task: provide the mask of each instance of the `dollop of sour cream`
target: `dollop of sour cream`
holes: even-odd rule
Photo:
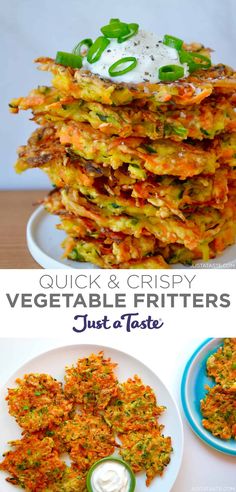
[[[134,83],[147,82],[155,83],[160,81],[158,74],[159,68],[166,65],[178,65],[184,68],[184,77],[189,76],[188,66],[186,63],[182,64],[179,59],[178,51],[174,48],[164,45],[158,36],[152,33],[147,32],[143,30],[138,30],[137,34],[121,44],[115,39],[111,39],[109,44],[102,54],[99,60],[92,64],[88,63],[86,57],[84,57],[83,68],[89,70],[93,73],[105,78],[118,82]],[[123,75],[112,77],[109,74],[108,70],[111,65],[120,59],[125,57],[135,57],[138,62],[136,67]]]
[[[130,486],[130,475],[128,469],[121,463],[112,460],[110,461],[106,461],[96,466],[92,474],[91,479],[91,483],[93,492],[129,492]]]

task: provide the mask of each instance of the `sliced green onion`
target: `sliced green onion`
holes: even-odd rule
[[[74,54],[84,56],[81,54],[81,50],[83,46],[87,46],[87,48],[89,48],[91,47],[93,43],[92,39],[88,38],[87,38],[85,39],[84,39],[77,44],[73,50],[73,52]]]
[[[165,35],[163,39],[163,44],[164,44],[170,47],[174,48],[178,51],[182,48],[183,44],[183,40],[182,40],[179,38],[169,35]]]
[[[79,257],[78,252],[76,248],[73,248],[73,249],[70,254],[70,258],[73,260],[77,261]]]
[[[119,38],[126,35],[130,33],[130,31],[128,25],[128,24],[119,21],[115,21],[101,28],[101,30],[102,34],[108,38]]]
[[[171,82],[169,81],[174,81],[184,76],[184,68],[178,65],[166,65],[161,67],[160,67],[158,75],[159,75],[159,79],[162,81],[166,81]]]
[[[142,147],[148,152],[152,154],[156,154],[157,152],[153,147],[147,144],[143,144]]]
[[[125,57],[120,59],[110,66],[109,71],[108,69],[110,76],[112,76],[113,77],[122,75],[134,69],[137,65],[137,59],[134,57]],[[130,61],[130,65],[129,65],[125,68],[117,71],[116,68],[124,64],[129,63]]]
[[[122,43],[126,41],[130,38],[134,36],[137,32],[139,28],[139,24],[133,23],[129,24],[128,23],[129,31],[130,31],[129,34],[119,37],[118,38],[118,43]]]
[[[179,54],[179,58],[181,63],[187,63],[189,68],[190,73],[191,73],[196,70],[201,69],[207,69],[211,67],[211,62],[210,58],[207,57],[198,53],[190,52],[188,52],[184,50],[180,50]]]
[[[58,51],[56,55],[56,63],[66,66],[74,68],[81,68],[82,64],[82,58],[80,55],[76,55],[76,54],[59,51]]]
[[[183,138],[187,137],[187,134],[188,132],[186,128],[180,125],[178,126],[173,126],[173,133]]]
[[[92,64],[99,60],[103,52],[107,47],[110,43],[110,41],[106,38],[103,36],[99,36],[101,37],[98,37],[89,49],[89,50],[87,54],[87,58],[88,62]]]

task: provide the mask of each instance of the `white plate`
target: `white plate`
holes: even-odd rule
[[[27,242],[30,253],[37,263],[44,268],[75,268],[79,269],[90,268],[99,268],[89,263],[81,263],[62,258],[63,252],[61,245],[66,236],[65,232],[56,229],[56,225],[60,222],[58,217],[49,214],[45,211],[43,206],[40,206],[32,215],[29,220],[27,227]],[[208,262],[198,262],[192,267],[185,266],[180,264],[173,265],[172,268],[178,269],[185,268],[204,268],[208,269],[213,268],[236,268],[236,245],[233,245],[225,250],[223,254],[216,259],[209,260]]]
[[[151,386],[157,395],[158,403],[167,407],[159,421],[165,425],[164,434],[172,437],[173,446],[174,450],[172,454],[171,461],[162,477],[156,477],[148,488],[145,486],[145,475],[140,473],[137,477],[137,483],[136,492],[143,492],[146,490],[150,492],[155,492],[159,490],[162,492],[170,492],[171,489],[177,477],[181,464],[183,452],[183,428],[181,418],[177,407],[172,397],[167,389],[156,374],[155,374],[141,362],[125,353],[109,348],[93,345],[73,345],[55,349],[42,354],[28,362],[23,366],[13,375],[0,392],[0,426],[1,430],[0,447],[0,455],[7,449],[6,442],[13,439],[20,437],[20,430],[14,419],[8,414],[7,405],[5,401],[5,397],[7,393],[7,387],[15,387],[15,379],[31,372],[41,372],[48,373],[59,380],[63,381],[64,367],[76,362],[79,357],[85,357],[93,352],[97,353],[100,350],[104,350],[105,357],[111,357],[113,361],[118,363],[117,373],[119,381],[123,381],[137,373],[146,384]],[[0,490],[6,492],[14,492],[14,490],[23,490],[13,486],[4,481],[7,474],[0,472]]]

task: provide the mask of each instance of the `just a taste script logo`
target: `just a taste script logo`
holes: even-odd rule
[[[112,329],[119,329],[123,328],[129,333],[133,330],[139,329],[143,330],[148,329],[152,330],[159,329],[164,325],[164,321],[161,319],[153,319],[151,315],[148,315],[146,319],[141,319],[140,312],[134,313],[126,313],[121,315],[120,318],[112,321],[106,314],[100,319],[90,319],[88,314],[84,314],[76,315],[73,319],[77,322],[73,327],[73,331],[77,333],[81,333],[88,329],[89,330],[93,329],[98,330],[103,329],[107,330]]]

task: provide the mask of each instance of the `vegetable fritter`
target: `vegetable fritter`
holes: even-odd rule
[[[38,431],[32,431],[31,429],[27,430],[23,430],[22,434],[24,438],[29,438],[32,436],[40,440],[42,440],[47,437],[51,438],[53,442],[53,446],[56,451],[60,454],[66,452],[66,449],[65,444],[62,439],[60,434],[60,430],[61,426],[64,421],[64,420],[59,424],[61,425],[55,425],[51,426],[51,424],[49,428],[44,428]],[[72,415],[72,417],[74,413],[73,411]],[[67,418],[69,417],[64,417]]]
[[[16,448],[5,453],[3,462],[0,465],[0,469],[9,472],[11,476],[6,481],[32,492],[44,491],[62,478],[66,467],[65,463],[60,459],[58,454],[54,447],[53,440],[49,437],[42,440],[37,439],[33,434],[32,436],[11,442],[11,446]]]
[[[117,215],[118,209],[110,207],[108,211],[90,203],[87,198],[81,197],[77,191],[64,190],[60,192],[51,193],[45,203],[46,209],[52,213],[71,218],[75,232],[70,234],[75,237],[82,237],[80,225],[80,219],[84,217],[90,221],[94,222],[93,230],[98,232],[104,230],[110,230],[114,232],[122,232],[127,235],[131,235],[136,238],[151,234],[163,243],[169,244],[177,242],[192,250],[205,241],[212,240],[222,227],[228,218],[228,204],[222,211],[209,207],[205,207],[204,212],[200,209],[186,211],[183,219],[173,215],[169,211],[165,218],[158,216],[158,212],[154,215],[154,207],[150,206],[146,208],[150,211],[142,216],[142,208],[138,209],[139,215],[127,215],[128,209],[124,214]],[[72,218],[79,219],[78,223],[79,227],[78,232],[76,229],[76,222]],[[234,217],[234,210],[232,210],[231,217]]]
[[[208,358],[207,363],[207,372],[209,376],[213,377],[218,384],[219,384],[225,389],[236,392],[236,338],[228,338],[224,340],[223,346],[219,347],[217,351]]]
[[[51,427],[60,424],[64,419],[68,418],[73,408],[72,401],[65,397],[62,388],[62,384],[47,374],[26,374],[23,379],[16,379],[17,387],[9,389],[7,398],[10,415],[14,416],[18,424],[24,429],[31,432]]]
[[[86,159],[105,166],[110,166],[115,170],[122,166],[125,162],[128,166],[128,170],[131,177],[142,179],[146,179],[148,172],[158,175],[171,175],[178,176],[183,179],[203,173],[210,174],[214,174],[218,167],[216,156],[213,152],[203,149],[201,143],[192,145],[184,142],[179,143],[171,140],[156,140],[149,144],[147,140],[135,137],[126,138],[106,136],[86,123],[65,122],[56,124],[58,127],[58,135],[63,145],[71,145],[73,152]]]
[[[86,481],[86,475],[81,473],[72,465],[71,468],[67,466],[64,472],[63,477],[61,480],[55,481],[55,483],[44,491],[47,492],[87,492]]]
[[[67,396],[73,399],[75,403],[81,405],[84,410],[95,411],[101,410],[106,407],[113,396],[116,396],[117,392],[118,381],[114,371],[116,364],[112,362],[110,358],[106,359],[105,360],[103,352],[99,352],[98,355],[92,354],[88,357],[81,359],[79,359],[76,366],[66,367],[65,384],[64,389]]]
[[[207,387],[208,392],[203,400],[201,400],[201,410],[203,417],[202,424],[204,428],[210,431],[213,435],[222,439],[228,440],[231,438],[236,439],[236,392],[231,392],[223,388],[221,385],[218,384],[211,388]]]
[[[140,378],[136,375],[133,379],[129,379],[120,385],[117,397],[112,399],[103,414],[106,421],[112,428],[116,432],[121,433],[139,430],[146,430],[157,427],[157,417],[163,412],[165,408],[157,405],[156,397],[153,391],[149,386],[145,386]]]
[[[81,100],[77,100],[70,96],[64,97],[54,88],[41,86],[30,92],[29,96],[11,100],[10,106],[11,112],[16,113],[20,110],[32,109],[35,121],[40,124],[45,124],[56,121],[71,120],[77,122],[86,122],[106,135],[118,135],[122,137],[134,136],[139,137],[147,137],[153,140],[160,138],[172,138],[172,140],[180,141],[189,138],[201,139],[212,138],[220,132],[232,131],[236,129],[236,115],[234,108],[236,101],[228,99],[224,96],[207,98],[202,104],[188,107],[184,111],[175,107],[160,107],[155,112],[140,108],[134,105],[117,107],[105,106],[97,102],[88,102]]]
[[[85,472],[87,470],[98,460],[113,454],[116,446],[116,444],[112,430],[106,423],[102,417],[98,415],[88,415],[84,414],[82,415],[78,414],[73,418],[75,419],[64,422],[60,430],[61,437],[64,442],[72,460],[76,464],[76,468],[81,472]]]
[[[65,249],[65,256],[72,260],[83,262],[85,261],[93,263],[103,268],[153,268],[155,269],[168,268],[168,264],[182,263],[188,265],[192,265],[195,260],[202,260],[207,261],[223,252],[226,247],[234,243],[236,235],[236,226],[235,219],[227,221],[219,232],[215,235],[213,239],[205,242],[192,250],[187,249],[183,245],[176,243],[168,245],[161,244],[154,236],[145,236],[136,239],[131,236],[125,236],[120,233],[115,233],[109,230],[104,231],[100,234],[93,229],[93,224],[88,221],[84,222],[80,219],[68,219],[62,220],[60,228],[71,234],[64,241],[62,245]],[[78,235],[79,227],[84,239],[79,239],[73,236]],[[85,232],[85,225],[90,236],[84,236]],[[76,226],[76,233],[73,232]]]
[[[130,236],[119,235],[108,231],[107,236],[99,237],[99,239],[87,238],[81,240],[68,236],[64,241],[62,245],[65,249],[65,256],[74,261],[89,262],[93,263],[103,268],[156,268],[154,269],[168,268],[168,265],[160,254],[155,255],[156,245],[155,239],[146,237],[137,239]],[[67,231],[67,226],[72,227],[67,221],[66,225],[62,223],[63,228]]]
[[[28,145],[19,149],[19,158],[16,165],[17,172],[21,172],[28,168],[37,166],[46,172],[57,187],[68,187],[79,190],[89,201],[118,214],[120,211],[130,214],[138,214],[140,209],[148,215],[159,215],[163,218],[171,212],[183,218],[183,211],[190,207],[210,205],[216,208],[223,208],[227,198],[229,181],[236,178],[236,171],[226,167],[217,169],[214,175],[195,176],[184,181],[172,176],[150,176],[144,181],[139,181],[128,176],[122,167],[115,171],[110,168],[100,167],[94,163],[87,162],[75,154],[64,154],[64,150],[55,136],[55,131],[51,128],[45,127],[36,131],[29,140]]]
[[[171,437],[164,437],[158,430],[150,431],[145,431],[131,432],[127,434],[119,436],[121,440],[122,444],[120,451],[122,458],[127,461],[135,473],[145,470],[147,479],[146,480],[146,484],[148,487],[155,476],[162,476],[165,468],[169,463],[172,450]]]
[[[42,57],[36,60],[40,65],[41,70],[52,72],[53,76],[52,85],[62,93],[66,95],[70,95],[77,99],[82,99],[88,101],[95,101],[107,105],[112,105],[119,106],[141,101],[142,106],[145,104],[153,106],[172,102],[180,106],[198,104],[215,92],[220,93],[228,92],[233,93],[236,88],[236,76],[234,72],[231,68],[221,64],[213,66],[207,70],[199,70],[183,80],[167,83],[159,83],[153,84],[149,83],[131,84],[127,84],[123,83],[117,84],[109,80],[102,79],[88,71],[75,69],[56,64],[52,58]],[[198,45],[198,53],[206,53],[205,49]],[[192,50],[195,48],[190,45]]]

